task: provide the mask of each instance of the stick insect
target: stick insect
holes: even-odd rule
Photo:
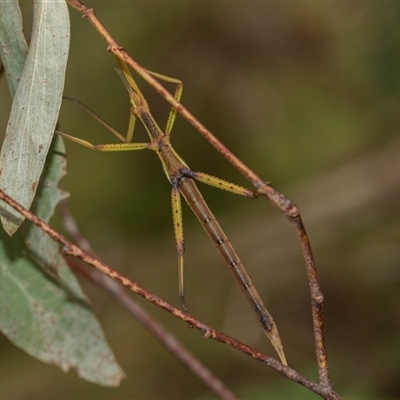
[[[149,149],[156,152],[162,164],[163,169],[172,186],[172,203],[173,221],[178,262],[179,296],[184,312],[188,311],[184,296],[184,247],[183,224],[181,201],[181,194],[194,213],[229,268],[241,286],[258,317],[261,326],[279,356],[282,363],[287,365],[286,359],[276,325],[271,315],[268,311],[243,265],[228,239],[210,210],[197,187],[194,181],[198,181],[217,188],[250,198],[257,198],[257,192],[204,173],[192,171],[174,149],[170,141],[170,135],[177,113],[177,109],[173,107],[168,117],[165,132],[161,130],[150,112],[148,104],[124,62],[117,58],[120,67],[117,71],[129,94],[131,106],[129,123],[126,138],[119,133],[77,100],[66,98],[76,102],[98,121],[113,133],[122,143],[94,144],[63,132],[57,131],[59,135],[91,149],[101,151],[129,151]],[[136,118],[138,118],[144,126],[150,138],[150,143],[132,143]],[[177,84],[174,96],[179,103],[183,90],[183,84],[180,80],[162,75],[154,72],[148,71],[153,76],[164,81]]]

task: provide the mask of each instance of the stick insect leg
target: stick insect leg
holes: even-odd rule
[[[95,145],[87,141],[68,134],[64,132],[56,130],[55,133],[65,138],[88,148],[93,150],[114,152],[117,151],[130,151],[148,149],[152,149],[152,145],[149,143],[117,143],[101,144]]]
[[[193,172],[192,178],[198,181],[206,184],[213,187],[231,192],[232,193],[240,195],[251,198],[255,198],[259,196],[258,192],[230,182],[204,173],[198,172]]]
[[[163,75],[152,71],[147,70],[148,73],[158,79],[164,81],[168,83],[172,83],[176,85],[176,88],[174,93],[174,97],[179,103],[182,96],[183,90],[183,83],[181,80]],[[168,117],[165,132],[166,135],[170,135],[170,133],[174,124],[177,112],[177,109],[174,107],[172,107]]]
[[[79,100],[71,97],[63,96],[63,99],[70,101],[76,104],[80,107],[91,116],[105,127],[112,133],[122,142],[126,142],[126,138],[96,114],[92,111],[83,103]],[[134,125],[134,122],[135,121],[131,122],[132,117],[135,119],[134,115],[130,118],[130,126],[132,123],[133,127],[132,129],[129,125],[128,131],[128,133],[131,128],[133,132]]]
[[[175,237],[176,245],[176,249],[178,256],[178,271],[179,293],[179,297],[184,311],[188,313],[188,309],[185,301],[184,294],[184,253],[185,249],[184,246],[183,223],[182,212],[181,199],[179,189],[177,185],[173,185],[172,192],[172,203],[173,221]]]
[[[80,107],[106,128],[118,138],[121,142],[130,144],[132,142],[136,119],[135,115],[131,110],[130,116],[126,138],[122,135],[116,130],[96,114],[87,107],[87,106],[77,99],[63,96],[63,98],[76,104]],[[121,146],[117,144],[98,145],[94,145],[84,140],[82,140],[60,131],[56,131],[59,135],[63,136],[68,139],[92,149],[104,151],[126,151],[142,149],[148,147],[143,147],[143,144],[139,146]]]
[[[146,70],[149,74],[162,81],[170,83],[176,84],[176,88],[175,90],[174,97],[179,103],[183,92],[183,82],[178,79],[170,77],[148,70]],[[122,72],[130,86],[133,90],[140,94],[140,96],[144,98],[142,94],[130,72],[125,62],[119,58],[116,57]],[[176,118],[177,110],[175,107],[172,107],[168,117],[165,132],[166,135],[169,135],[171,131]]]

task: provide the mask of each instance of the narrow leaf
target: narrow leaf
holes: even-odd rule
[[[44,362],[55,364],[64,371],[76,368],[77,374],[88,381],[107,386],[117,386],[124,375],[107,343],[101,328],[90,307],[89,302],[83,293],[76,279],[69,269],[59,251],[58,245],[47,235],[37,227],[27,221],[11,239],[4,231],[0,231],[0,330],[17,346]],[[58,182],[65,173],[65,149],[60,137],[55,137],[55,146],[51,149],[33,207],[33,212],[47,222],[59,200],[65,197],[65,193],[58,189]]]
[[[17,0],[0,0],[0,54],[4,67],[11,96],[14,97],[24,66],[28,49],[23,32],[22,17]]]
[[[32,39],[24,69],[15,96],[0,157],[0,186],[5,192],[27,208],[31,206],[55,128],[62,99],[62,95],[69,44],[69,19],[67,7],[64,0],[56,1],[35,1],[33,22]],[[23,221],[22,217],[6,206],[6,216],[2,216],[1,221],[7,233],[11,235],[16,231]]]
[[[14,344],[40,360],[57,365],[64,371],[75,368],[78,375],[89,381],[108,386],[117,386],[124,375],[107,343],[100,326],[91,309],[88,301],[59,251],[59,246],[38,228],[26,222],[12,239],[0,229],[0,329]],[[59,200],[67,195],[58,188],[59,181],[65,173],[65,149],[60,138],[56,136],[54,146],[47,159],[39,186],[39,178],[54,129],[60,105],[68,46],[69,22],[64,1],[35,1],[33,34],[27,63],[16,95],[6,133],[7,138],[1,154],[0,181],[3,188],[21,203],[29,207],[37,187],[37,194],[31,210],[48,223]],[[0,52],[6,71],[10,91],[13,96],[20,80],[25,60],[26,46],[22,31],[22,23],[17,0],[0,0]],[[13,233],[22,220],[18,215],[3,209],[8,216],[1,221],[6,223],[9,234]]]

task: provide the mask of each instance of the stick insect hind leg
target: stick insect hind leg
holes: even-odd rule
[[[167,177],[172,185],[172,192],[171,196],[176,247],[178,255],[179,294],[183,309],[187,311],[184,295],[183,273],[184,255],[183,221],[182,217],[181,193],[223,258],[225,262],[241,286],[258,317],[263,330],[276,350],[282,362],[286,365],[286,360],[275,322],[263,303],[248,274],[225,234],[204,200],[196,185],[194,180],[237,194],[252,198],[258,197],[256,192],[204,173],[193,172],[173,148],[170,142],[170,135],[175,119],[177,110],[172,108],[168,118],[165,133],[160,129],[150,112],[147,102],[137,85],[124,62],[118,59],[121,70],[117,70],[129,94],[131,105],[131,115],[127,134],[125,138],[114,130],[109,130],[123,142],[117,144],[113,143],[96,145],[62,132],[57,132],[61,135],[91,149],[102,151],[127,151],[149,149],[157,153]],[[150,143],[132,143],[134,126],[136,118],[140,119],[150,138]],[[151,72],[157,78],[177,85],[175,92],[175,97],[179,102],[183,89],[182,81]],[[97,117],[96,119],[107,127],[109,126]]]

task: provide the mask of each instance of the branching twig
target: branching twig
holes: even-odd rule
[[[324,337],[323,298],[318,280],[316,267],[307,234],[302,221],[298,207],[282,194],[274,189],[269,182],[263,180],[231,152],[202,124],[181,104],[157,81],[141,66],[126,53],[122,47],[118,45],[106,29],[97,18],[93,10],[83,5],[77,0],[66,0],[69,4],[87,18],[108,44],[108,50],[133,68],[136,72],[140,76],[174,107],[189,123],[193,125],[204,138],[212,145],[250,181],[258,190],[264,196],[289,219],[295,231],[301,246],[310,288],[312,319],[319,377],[319,383],[327,388],[331,387]]]
[[[211,390],[220,398],[226,400],[234,400],[238,398],[227,388],[223,382],[219,379],[207,368],[169,332],[157,321],[136,301],[119,285],[114,281],[108,278],[97,270],[86,268],[77,262],[73,262],[74,258],[67,261],[73,269],[95,284],[106,290],[110,294],[131,314],[169,351],[179,360]],[[62,200],[59,205],[60,210],[64,226],[79,247],[94,255],[96,255],[90,244],[81,233],[75,220],[70,211],[66,200]]]
[[[62,244],[64,254],[73,256],[84,261],[91,266],[102,272],[115,281],[128,288],[150,302],[167,311],[176,317],[188,323],[200,331],[205,338],[211,338],[225,344],[266,364],[287,378],[298,383],[326,399],[333,400],[340,400],[339,395],[332,390],[331,386],[316,383],[306,378],[291,368],[284,365],[277,360],[235,339],[216,330],[168,303],[159,297],[148,291],[122,274],[116,271],[90,254],[76,246],[38,217],[15,201],[0,189],[0,200],[4,201],[45,232],[56,241]]]

